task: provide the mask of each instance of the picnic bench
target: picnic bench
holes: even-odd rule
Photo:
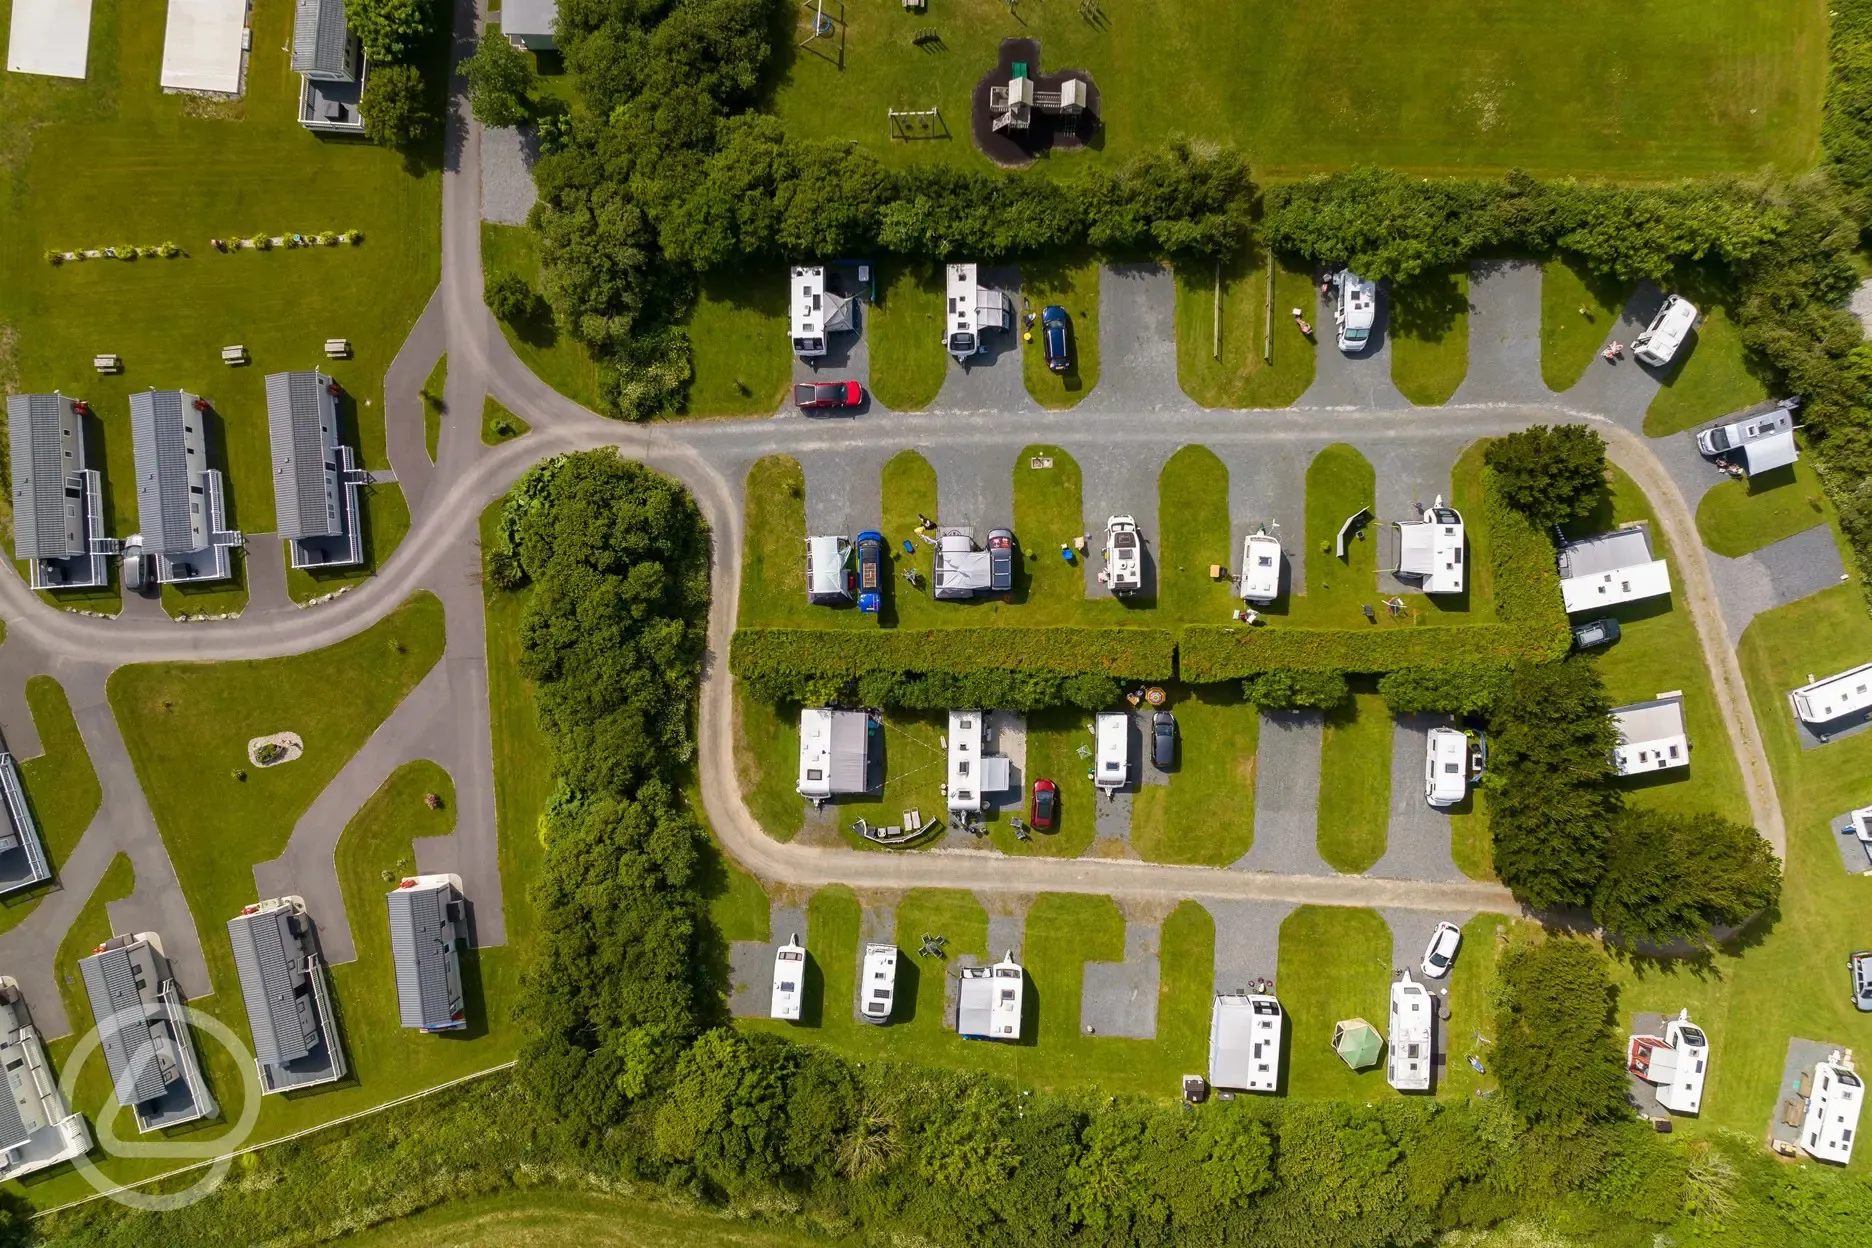
[[[244,345],[236,344],[223,347],[221,351],[221,359],[224,364],[231,366],[242,365],[249,362],[247,350]]]
[[[325,341],[324,352],[328,358],[337,359],[349,358],[351,354],[351,347],[347,338],[333,338]]]
[[[102,353],[94,356],[93,365],[96,371],[101,374],[114,374],[122,371],[122,362],[119,355],[112,353]]]

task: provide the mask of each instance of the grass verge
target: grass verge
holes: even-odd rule
[[[512,412],[491,396],[485,396],[481,432],[481,438],[484,445],[496,446],[527,434],[531,428],[530,424]]]
[[[1377,556],[1373,522],[1362,526],[1359,537],[1349,542],[1345,559],[1334,555],[1334,541],[1343,523],[1356,512],[1375,507],[1375,472],[1369,462],[1352,446],[1340,442],[1324,449],[1309,464],[1306,475],[1307,592],[1305,602],[1293,604],[1296,615],[1303,608],[1310,621],[1322,626],[1348,627],[1364,622],[1361,606],[1374,600],[1376,592]]]
[[[1438,406],[1446,403],[1462,383],[1467,371],[1469,347],[1469,276],[1466,267],[1425,273],[1407,285],[1393,287],[1391,294],[1392,380],[1404,397],[1418,406]]]
[[[1383,699],[1374,692],[1359,690],[1346,702],[1326,713],[1321,750],[1321,777],[1317,821],[1317,844],[1321,857],[1337,872],[1357,875],[1371,868],[1382,858],[1387,844],[1393,736],[1393,721]]]
[[[1101,265],[1096,259],[1079,256],[1065,259],[1028,262],[1021,267],[1022,303],[1037,317],[1045,306],[1057,304],[1065,309],[1069,318],[1069,367],[1059,374],[1049,370],[1044,359],[1043,337],[1037,318],[1029,339],[1022,344],[1022,367],[1027,390],[1044,407],[1059,409],[1074,407],[1098,384],[1100,359],[1099,316]]]
[[[1226,867],[1247,854],[1253,845],[1257,746],[1260,717],[1256,709],[1245,702],[1237,682],[1189,688],[1173,701],[1182,743],[1177,766],[1166,785],[1144,784],[1133,797],[1131,845],[1144,860]]]
[[[1336,1021],[1361,1017],[1383,1032],[1386,1028],[1392,961],[1392,932],[1382,917],[1371,910],[1306,905],[1293,910],[1281,924],[1278,977],[1289,1025],[1286,1091],[1290,1096],[1369,1100],[1396,1096],[1385,1080],[1384,1062],[1357,1072],[1348,1068],[1330,1045]]]
[[[1745,555],[1819,524],[1836,524],[1836,513],[1809,461],[1801,460],[1789,466],[1742,480],[1731,479],[1720,482],[1701,498],[1696,513],[1697,528],[1706,547],[1717,554],[1733,558]]]
[[[1301,334],[1286,310],[1294,306],[1309,308],[1316,297],[1310,272],[1278,260],[1275,272],[1273,335],[1267,335],[1267,253],[1256,246],[1220,269],[1220,330],[1217,334],[1217,270],[1190,264],[1177,269],[1175,316],[1179,384],[1195,402],[1211,408],[1268,408],[1290,406],[1312,384],[1316,363],[1316,345]]]
[[[420,393],[423,404],[425,450],[431,463],[436,463],[442,417],[447,408],[445,396],[448,358],[445,352],[437,361],[431,373],[422,386]]]
[[[1542,310],[1541,319],[1542,375],[1545,386],[1558,393],[1569,389],[1578,382],[1616,326],[1621,310],[1636,288],[1634,282],[1591,272],[1572,259],[1553,259],[1542,264]]]
[[[644,1201],[550,1187],[531,1187],[493,1197],[453,1202],[390,1222],[349,1239],[356,1248],[544,1248],[549,1245],[579,1244],[587,1248],[805,1248],[826,1243],[818,1237],[705,1212],[654,1204]]]
[[[1187,445],[1178,450],[1164,465],[1159,475],[1157,575],[1158,607],[1182,621],[1224,623],[1241,604],[1227,570],[1232,569],[1228,467],[1205,446]],[[1210,577],[1212,565],[1226,570],[1221,578]]]
[[[527,367],[557,392],[594,411],[602,410],[598,390],[598,365],[584,346],[558,326],[543,296],[542,267],[535,236],[527,227],[481,223],[483,271],[487,279],[510,274],[522,278],[537,296],[532,315],[517,324],[495,319],[512,349]]]
[[[778,265],[758,265],[731,273],[719,272],[706,278],[687,325],[693,348],[694,377],[688,396],[687,413],[699,416],[752,416],[773,414],[785,398],[792,374],[787,301],[787,269]]]
[[[936,400],[947,373],[948,357],[942,346],[945,289],[943,268],[935,263],[889,260],[878,265],[879,301],[865,310],[872,393],[891,410],[912,411],[926,408]]]

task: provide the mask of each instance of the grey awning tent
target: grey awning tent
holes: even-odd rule
[[[1741,449],[1747,473],[1751,476],[1792,464],[1798,459],[1798,453],[1791,430],[1784,430],[1753,442],[1745,443]]]

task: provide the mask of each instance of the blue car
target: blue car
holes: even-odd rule
[[[1041,319],[1044,357],[1048,368],[1057,373],[1066,372],[1071,366],[1069,343],[1069,320],[1065,309],[1057,305],[1048,305],[1042,310]]]
[[[856,541],[858,605],[861,612],[875,614],[881,610],[881,586],[883,575],[882,561],[885,541],[880,531],[868,530],[859,534]]]

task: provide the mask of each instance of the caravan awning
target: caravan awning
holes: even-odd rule
[[[1791,430],[1785,430],[1753,442],[1746,443],[1742,448],[1746,471],[1751,476],[1797,462],[1798,452]]]
[[[868,760],[869,716],[861,712],[834,713],[831,724],[829,754],[829,769],[832,791],[836,793],[864,792],[868,786]]]
[[[1427,577],[1437,570],[1434,541],[1433,525],[1426,523],[1399,524],[1400,546],[1396,572]]]

